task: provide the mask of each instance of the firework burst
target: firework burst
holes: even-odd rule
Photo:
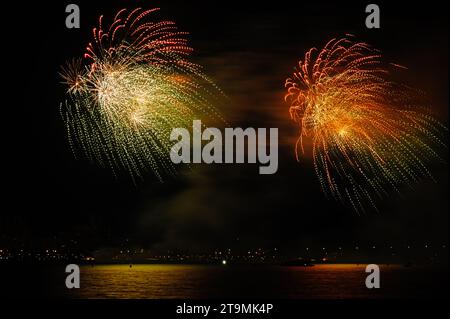
[[[383,66],[381,53],[364,43],[355,43],[349,37],[340,39],[333,39],[320,51],[314,48],[307,52],[293,76],[286,80],[287,93],[285,99],[290,105],[290,114],[292,119],[299,124],[300,133],[296,146],[297,160],[307,147],[311,147],[312,155],[316,174],[325,193],[330,194],[337,200],[350,203],[357,212],[364,211],[368,205],[375,207],[378,200],[393,191],[398,192],[401,185],[411,185],[426,176],[432,177],[427,167],[431,160],[442,160],[436,150],[446,146],[443,140],[443,134],[446,128],[430,116],[418,92],[408,87],[389,80],[390,73],[388,68]]]
[[[66,125],[70,143],[75,153],[82,152],[90,159],[110,168],[115,172],[125,169],[133,178],[142,177],[144,172],[149,169],[161,180],[165,175],[175,173],[175,169],[170,159],[170,132],[174,127],[189,127],[194,119],[208,117],[220,117],[211,105],[216,96],[221,94],[220,90],[202,73],[199,66],[187,60],[193,49],[187,45],[186,33],[178,31],[174,22],[166,21],[154,21],[150,18],[159,9],[143,10],[139,8],[129,12],[125,9],[118,12],[110,26],[104,27],[102,15],[99,20],[99,27],[93,29],[93,42],[89,44],[84,55],[84,60],[74,60],[63,67],[61,75],[67,87],[68,99],[61,106],[61,112]]]

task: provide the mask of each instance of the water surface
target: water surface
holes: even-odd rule
[[[448,294],[448,270],[434,270],[418,267],[407,268],[402,266],[390,265],[381,265],[381,289],[367,289],[365,285],[365,265],[344,264],[346,265],[317,265],[313,267],[252,266],[172,265],[132,265],[98,265],[81,267],[81,289],[63,291],[64,296],[71,298],[229,298],[302,298],[334,299],[357,298],[424,298],[441,297]]]

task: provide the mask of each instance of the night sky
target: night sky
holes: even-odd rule
[[[2,106],[3,146],[6,198],[0,213],[0,240],[7,243],[22,242],[32,246],[55,237],[64,240],[76,238],[88,249],[117,245],[127,239],[145,247],[199,250],[217,247],[277,246],[289,249],[304,245],[321,245],[352,244],[356,242],[392,242],[401,244],[411,242],[448,243],[448,164],[437,164],[431,169],[437,181],[424,180],[412,189],[404,187],[402,197],[393,195],[380,203],[380,212],[358,216],[353,210],[325,197],[315,176],[310,159],[296,162],[293,145],[299,129],[289,120],[288,105],[283,102],[285,80],[309,48],[322,46],[331,39],[349,33],[381,50],[387,61],[410,67],[399,74],[404,81],[426,92],[437,117],[448,126],[448,16],[440,5],[429,3],[427,7],[409,2],[395,4],[378,2],[381,9],[381,30],[365,29],[365,3],[302,1],[278,1],[271,3],[235,1],[76,1],[81,10],[81,29],[65,29],[65,6],[71,2],[42,2],[4,10],[7,19],[3,52],[8,81]],[[123,7],[134,8],[139,6],[146,8],[161,7],[159,16],[176,22],[180,30],[189,32],[190,43],[195,50],[193,59],[204,67],[204,72],[222,88],[229,99],[220,109],[233,127],[279,127],[279,169],[276,175],[258,175],[258,165],[197,165],[191,171],[183,170],[179,176],[161,183],[149,173],[145,180],[134,185],[128,176],[114,177],[110,171],[82,158],[76,159],[71,152],[59,110],[65,91],[58,74],[65,61],[83,54],[99,15],[111,18]]]

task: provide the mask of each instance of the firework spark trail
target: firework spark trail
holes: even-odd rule
[[[105,27],[102,15],[99,20],[99,27],[93,29],[93,42],[88,45],[84,55],[85,63],[81,60],[75,60],[64,66],[61,75],[67,87],[68,99],[61,106],[61,113],[66,125],[70,143],[75,155],[80,148],[86,157],[112,169],[115,173],[121,170],[127,171],[133,179],[143,176],[144,172],[149,169],[159,178],[163,180],[164,175],[176,173],[170,158],[170,131],[176,127],[188,127],[192,125],[192,120],[204,117],[221,118],[212,106],[212,101],[223,93],[201,72],[199,66],[187,60],[193,49],[187,45],[186,33],[178,31],[174,22],[168,21],[151,21],[152,14],[160,9],[143,10],[139,8],[128,13],[127,9],[120,10],[109,27]]]
[[[381,53],[364,43],[355,43],[348,37],[329,41],[320,52],[314,48],[307,52],[294,75],[286,80],[287,93],[285,99],[290,105],[290,114],[292,119],[299,124],[300,134],[296,146],[297,159],[305,150],[305,139],[310,140],[315,172],[325,193],[330,194],[337,200],[350,203],[357,212],[364,212],[368,204],[376,209],[377,201],[393,191],[398,192],[401,185],[411,185],[426,176],[432,177],[426,165],[433,160],[442,160],[437,150],[446,148],[443,136],[447,129],[441,124],[430,116],[428,110],[421,105],[419,92],[389,80],[389,70],[383,66]]]

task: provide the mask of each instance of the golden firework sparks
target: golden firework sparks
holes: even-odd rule
[[[219,89],[202,73],[200,67],[187,59],[193,49],[187,45],[186,33],[178,31],[174,22],[168,21],[152,21],[152,14],[159,9],[143,10],[139,8],[128,13],[126,9],[120,10],[109,27],[104,27],[102,15],[99,20],[99,27],[93,29],[93,42],[89,44],[84,55],[85,63],[80,60],[68,63],[61,74],[67,87],[68,100],[61,104],[61,112],[66,124],[70,143],[75,153],[80,148],[88,158],[112,169],[126,171],[133,177],[142,177],[144,170],[151,169],[161,180],[166,173],[172,174],[176,171],[169,157],[170,147],[170,131],[176,127],[189,127],[193,120],[208,116],[218,116],[211,103],[215,96],[221,94]]]

